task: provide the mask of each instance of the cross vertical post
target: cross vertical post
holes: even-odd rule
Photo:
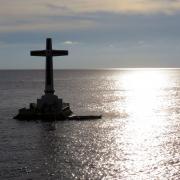
[[[49,38],[47,38],[46,41],[46,52],[47,50],[46,59],[46,72],[45,87],[45,94],[50,93],[50,94],[54,94],[54,90],[53,75],[53,63],[52,48],[52,40]]]
[[[46,72],[45,78],[46,76],[45,81],[45,91],[44,89],[45,94],[51,94],[53,95],[55,91],[54,89],[53,76],[53,56],[66,56],[68,55],[68,51],[66,50],[53,50],[52,47],[52,40],[51,38],[47,38],[46,41],[46,50],[31,51],[31,56],[45,56],[46,58],[46,69],[45,74]]]

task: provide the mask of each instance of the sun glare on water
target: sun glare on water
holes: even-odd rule
[[[168,115],[166,108],[171,101],[171,98],[168,99],[166,90],[170,84],[169,79],[167,71],[155,70],[133,70],[128,72],[120,76],[120,82],[121,88],[125,91],[124,95],[125,97],[124,108],[129,116],[126,118],[125,125],[121,130],[121,133],[117,128],[114,132],[115,142],[117,149],[112,153],[118,153],[121,148],[121,152],[125,153],[128,160],[124,166],[129,172],[126,173],[133,172],[138,175],[142,174],[141,178],[147,178],[148,171],[155,173],[163,173],[164,170],[158,169],[157,164],[163,159],[165,155],[161,151],[161,145],[165,139],[163,134],[166,134],[168,123],[167,119]],[[122,138],[125,143],[122,150]],[[120,157],[120,154],[116,155]],[[156,168],[153,170],[150,168]]]
[[[162,104],[163,99],[161,99],[162,94],[164,89],[168,83],[168,78],[167,80],[166,74],[160,71],[145,71],[141,70],[143,71],[132,71],[131,73],[127,74],[123,77],[123,88],[126,90],[127,94],[126,96],[127,98],[126,104],[127,110],[132,117],[133,115],[135,122],[136,120],[136,126],[141,127],[147,126],[147,125],[153,121],[157,121],[157,116],[156,112],[160,107]],[[146,118],[150,119],[148,120],[150,121],[145,121]]]

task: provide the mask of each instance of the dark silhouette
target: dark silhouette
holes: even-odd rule
[[[46,58],[46,68],[45,89],[45,95],[42,96],[41,99],[37,99],[37,103],[30,103],[29,109],[24,108],[20,109],[18,115],[14,117],[15,119],[24,120],[34,120],[39,119],[51,121],[54,120],[78,120],[97,119],[102,117],[100,116],[76,116],[71,114],[73,114],[70,108],[70,107],[69,103],[65,103],[64,104],[63,99],[59,99],[58,96],[54,95],[55,89],[54,91],[53,78],[53,56],[64,56],[68,55],[68,51],[66,50],[53,50],[52,47],[52,40],[49,38],[47,38],[46,43],[46,50],[31,51],[31,56],[45,56]]]
[[[53,56],[64,56],[68,55],[68,51],[66,50],[53,50],[52,47],[52,40],[49,38],[47,38],[46,43],[46,50],[36,51],[31,51],[31,56],[45,56],[46,58],[46,75],[45,90],[45,94],[50,93],[50,94],[54,94],[53,77]]]

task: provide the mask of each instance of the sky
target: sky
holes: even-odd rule
[[[53,39],[53,49],[64,49],[69,50],[69,56],[65,57],[58,57],[54,58],[54,69],[83,69],[106,68],[144,68],[142,67],[153,68],[157,67],[166,68],[180,68],[180,0],[50,0],[16,0],[10,1],[4,0],[0,0],[0,69],[43,69],[45,65],[45,58],[35,57],[30,57],[30,50],[38,50],[45,49],[45,40],[48,37]]]

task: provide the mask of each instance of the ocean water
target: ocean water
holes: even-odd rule
[[[52,123],[36,121],[37,122],[22,122],[12,119],[17,113],[19,108],[27,107],[30,102],[34,102],[43,94],[44,88],[44,71],[36,70],[12,71],[0,71],[0,179],[3,180],[14,179],[12,180],[40,179],[44,180],[49,179],[128,179],[128,180],[139,179],[149,180],[156,179],[165,179],[180,180],[180,70],[176,69],[133,69],[129,70],[54,70],[55,94],[63,98],[65,102],[69,102],[74,113],[79,115],[90,114],[103,114],[102,120],[84,121],[68,121]]]

